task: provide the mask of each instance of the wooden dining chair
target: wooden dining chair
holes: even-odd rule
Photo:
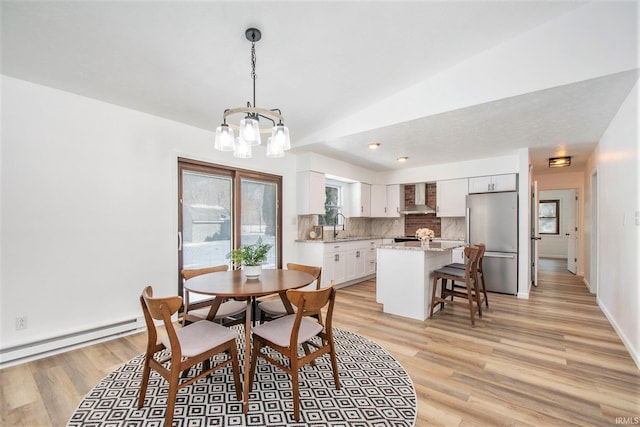
[[[477,311],[479,317],[482,317],[482,304],[480,298],[480,291],[478,286],[477,273],[477,262],[478,254],[480,249],[476,246],[466,247],[464,251],[468,261],[464,270],[457,268],[449,267],[445,267],[438,269],[433,272],[433,278],[432,295],[430,311],[430,317],[433,318],[435,305],[440,304],[440,310],[443,310],[445,304],[459,305],[468,308],[472,327],[475,325],[475,312]],[[437,295],[438,280],[441,280],[440,295]],[[451,290],[446,286],[449,279],[452,283]],[[454,282],[462,282],[463,286],[456,286]],[[456,298],[462,299],[462,301],[457,300]]]
[[[298,370],[324,354],[328,354],[331,362],[336,389],[340,389],[337,360],[332,331],[332,321],[335,296],[334,281],[327,287],[315,290],[287,290],[287,297],[297,309],[296,313],[287,315],[254,327],[252,331],[253,341],[253,349],[251,355],[251,361],[249,391],[252,387],[259,356],[290,375],[292,383],[292,390],[295,421],[300,419],[300,408]],[[265,347],[270,347],[288,359],[288,363],[284,363],[261,351]],[[326,307],[326,315],[315,318],[309,316],[314,313],[321,313]],[[313,347],[315,351],[308,351],[303,344]]]
[[[196,322],[175,330],[171,317],[182,306],[182,297],[174,296],[158,298],[153,296],[153,290],[150,285],[143,290],[140,300],[147,328],[148,339],[138,403],[138,409],[143,407],[151,369],[159,373],[169,384],[165,422],[165,426],[172,426],[177,391],[220,369],[231,364],[235,385],[236,398],[241,401],[241,387],[236,342],[236,334],[233,330],[212,322],[204,321]],[[202,367],[201,373],[186,381],[181,381],[181,373],[200,363]],[[214,365],[211,364],[211,358],[221,353],[227,353],[229,358]],[[162,321],[167,334],[159,339],[155,321]],[[161,353],[165,350],[169,350],[169,354]]]
[[[210,320],[217,321],[225,326],[229,326],[237,324],[244,324],[245,318],[246,302],[227,299],[223,300],[218,307],[214,317],[212,312],[216,307],[219,302],[217,297],[194,303],[190,303],[190,292],[183,288],[184,292],[184,310],[182,320],[182,325],[202,320]],[[184,281],[200,275],[228,270],[228,265],[220,265],[216,266],[197,269],[183,269],[181,273]]]
[[[262,301],[257,305],[261,312],[260,317],[260,323],[289,314],[281,298],[273,299]],[[313,276],[316,282],[315,287],[316,289],[320,289],[321,285],[321,273],[322,269],[321,267],[311,266],[293,263],[287,263],[287,269],[305,272]],[[293,307],[295,312],[295,307]]]

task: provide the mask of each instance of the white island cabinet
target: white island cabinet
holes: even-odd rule
[[[383,244],[378,248],[376,286],[376,301],[383,305],[383,312],[423,321],[429,317],[433,280],[433,271],[451,263],[452,255],[452,249],[462,245],[457,243],[432,242],[427,247],[414,242]]]

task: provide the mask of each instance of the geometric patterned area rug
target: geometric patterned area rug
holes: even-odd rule
[[[290,379],[288,375],[260,358],[250,397],[248,414],[243,414],[241,401],[236,400],[230,366],[178,391],[173,426],[184,427],[215,426],[289,426],[294,427],[314,426],[351,427],[414,426],[417,413],[417,400],[412,381],[402,366],[382,347],[370,340],[345,330],[334,328],[334,333],[341,389],[336,391],[328,354],[316,359],[316,366],[307,365],[299,371],[301,417],[299,423],[293,419],[293,404]],[[137,401],[142,374],[144,355],[140,355],[117,369],[102,380],[85,396],[68,422],[67,427],[163,426],[168,386],[164,379],[152,370],[144,406],[138,410]],[[244,349],[243,326],[234,326],[238,331],[238,348]],[[243,366],[243,352],[239,351],[241,371]]]

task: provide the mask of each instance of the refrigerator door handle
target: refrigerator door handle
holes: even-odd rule
[[[467,246],[470,245],[470,208],[466,208],[465,226],[466,230],[465,242]]]
[[[515,259],[515,254],[503,254],[499,253],[485,252],[485,257],[496,258],[502,258],[511,259]]]

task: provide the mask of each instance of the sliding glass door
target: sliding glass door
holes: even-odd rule
[[[201,268],[230,263],[226,256],[233,248],[255,243],[259,239],[272,245],[265,268],[281,268],[281,214],[280,210],[282,181],[281,177],[247,170],[240,170],[179,158],[178,168],[179,172],[178,216],[179,244],[179,270]],[[182,296],[182,281],[178,270],[178,293]]]

